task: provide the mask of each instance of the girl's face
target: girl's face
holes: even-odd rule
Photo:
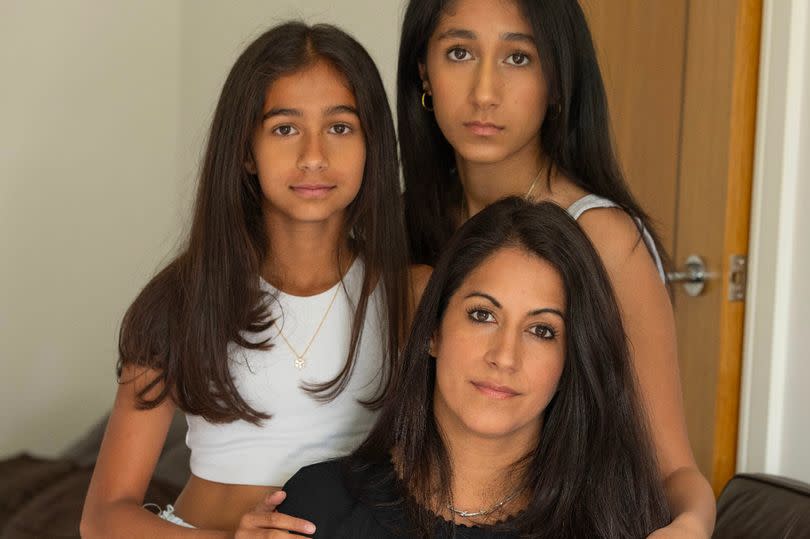
[[[313,65],[277,79],[267,90],[263,110],[263,121],[254,135],[252,148],[253,160],[247,164],[248,170],[258,175],[265,201],[264,206],[265,213],[293,222],[308,223],[331,221],[342,221],[345,209],[354,199],[361,186],[365,161],[365,143],[364,134],[356,108],[356,101],[345,77],[328,62],[318,61]]]
[[[548,90],[533,37],[533,31],[514,0],[456,0],[446,9],[428,43],[425,64],[420,66],[420,75],[433,100],[434,113],[440,129],[459,157],[470,162],[497,163],[523,152],[535,154],[539,151],[539,133],[548,105]]]
[[[434,396],[434,409],[437,422],[445,433],[462,431],[486,438],[508,438],[528,445],[538,439],[543,411],[555,393],[564,364],[566,334],[564,325],[565,297],[563,282],[556,269],[547,262],[521,248],[509,247],[496,251],[469,275],[450,299],[439,328],[431,343],[431,354],[436,357],[436,382]]]

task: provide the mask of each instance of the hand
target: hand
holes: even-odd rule
[[[246,539],[299,538],[306,539],[305,535],[297,535],[291,532],[297,532],[305,534],[313,534],[316,529],[315,525],[308,521],[277,512],[276,508],[286,497],[286,493],[282,491],[276,491],[267,495],[267,497],[249,512],[243,515],[239,523],[239,527],[234,533],[234,539]]]
[[[691,521],[687,515],[682,515],[677,518],[669,525],[663,528],[657,530],[648,536],[648,539],[708,539],[710,535],[707,535],[705,529],[700,525],[699,521]]]

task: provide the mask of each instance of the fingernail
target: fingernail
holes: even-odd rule
[[[314,524],[310,523],[309,523],[304,527],[306,533],[311,534],[315,532],[316,531],[316,527]]]

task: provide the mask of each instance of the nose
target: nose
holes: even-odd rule
[[[500,100],[500,77],[495,60],[490,58],[484,58],[478,65],[475,74],[471,95],[472,102],[477,108],[486,109],[494,107],[498,105]]]
[[[511,332],[502,330],[497,332],[493,335],[485,357],[488,363],[492,366],[500,369],[515,370],[519,366],[521,349],[519,332]]]
[[[297,163],[299,170],[312,172],[325,170],[328,166],[328,162],[324,146],[320,136],[316,135],[306,135],[302,137],[302,145]]]

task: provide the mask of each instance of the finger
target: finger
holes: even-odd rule
[[[282,490],[277,490],[266,495],[262,501],[261,506],[265,509],[272,511],[286,499],[286,493]]]
[[[265,513],[269,513],[274,511],[278,505],[282,503],[286,497],[286,492],[280,491],[275,491],[268,494],[250,511],[252,512]]]
[[[246,528],[254,528],[272,529],[311,534],[315,532],[316,526],[311,522],[282,513],[276,512],[267,513],[265,512],[252,512],[245,515],[243,519]]]

